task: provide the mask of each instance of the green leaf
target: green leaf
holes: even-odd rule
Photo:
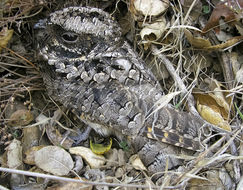
[[[121,141],[119,144],[120,147],[125,151],[129,151],[130,148],[129,147],[128,143],[125,141]]]
[[[203,11],[201,11],[205,14],[208,14],[210,11],[210,9],[208,5],[203,5],[202,7]]]
[[[237,112],[239,115],[241,119],[242,121],[243,119],[243,115],[240,111],[240,110],[237,106],[235,102],[234,104],[236,108]]]

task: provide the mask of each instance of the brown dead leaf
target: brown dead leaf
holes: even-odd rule
[[[237,82],[242,83],[243,83],[243,64],[240,69],[237,71],[236,76],[237,77],[235,77]]]
[[[199,37],[194,37],[190,31],[185,29],[184,28],[184,32],[185,34],[187,39],[192,46],[199,49],[208,50],[215,50],[227,48],[232,46],[238,43],[242,42],[243,38],[243,36],[236,36],[230,39],[223,43],[215,45],[212,45],[208,39],[206,39]]]
[[[204,105],[206,105],[211,106],[209,105],[215,106],[217,107],[218,105],[216,101],[208,94],[199,93],[195,93],[193,94],[197,102],[198,100],[199,104]]]
[[[220,92],[216,94],[210,93],[208,94],[217,102],[218,106],[219,104],[221,108],[222,106],[222,114],[223,118],[227,120],[229,112],[230,112],[230,106],[226,101],[224,98],[224,97],[223,93],[220,93]]]
[[[203,118],[210,123],[211,123],[220,127],[225,130],[230,131],[231,131],[231,128],[227,121],[228,115],[227,109],[226,111],[225,108],[218,104],[219,103],[215,100],[215,96],[213,96],[209,94],[204,94],[194,93],[194,96],[197,102],[197,109],[199,113],[202,117]]]
[[[232,104],[232,100],[233,102],[232,96],[228,97],[229,92],[222,91],[222,89],[223,85],[215,79],[212,79],[206,78],[204,81],[208,84],[209,88],[210,91],[214,91],[213,92],[208,94],[218,103],[216,104],[220,105],[225,111],[226,112],[222,112],[224,119],[227,120],[229,116],[231,110],[230,109],[230,108]]]
[[[125,154],[124,150],[120,149],[118,150],[114,148],[112,149],[108,152],[105,155],[106,161],[107,159],[106,167],[120,166],[124,166],[127,162],[127,158]]]
[[[9,124],[12,126],[21,126],[28,125],[34,118],[32,114],[29,110],[21,109],[16,111],[10,116],[10,120]]]
[[[219,112],[219,111],[218,107],[205,105],[200,105],[202,104],[197,103],[197,109],[199,113],[202,117],[203,118],[210,123],[215,125],[225,130],[230,131],[231,131],[231,129],[228,123],[227,123]]]
[[[234,7],[236,3],[236,2],[225,0],[227,1],[221,2],[219,2],[214,9],[206,25],[203,29],[202,32],[205,33],[211,30],[211,29],[215,29],[217,33],[219,30],[219,20],[222,18],[224,18],[224,20],[226,23],[230,23],[237,20],[237,16]],[[239,0],[237,1],[242,8],[243,5],[243,0]]]
[[[215,50],[227,48],[232,46],[238,43],[242,42],[243,38],[243,36],[236,36],[232,38],[223,43],[216,45],[210,46],[203,49],[210,50]]]
[[[200,49],[204,49],[209,47],[212,46],[209,40],[207,39],[206,39],[199,37],[194,37],[190,31],[186,29],[184,29],[184,33],[185,33],[187,39],[192,46],[197,48]]]

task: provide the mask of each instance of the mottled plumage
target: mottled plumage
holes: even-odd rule
[[[73,7],[69,7],[51,14],[46,20],[42,20],[38,25],[39,31],[37,36],[39,45],[39,52],[45,60],[39,63],[45,84],[48,92],[50,96],[72,110],[87,124],[103,135],[114,134],[118,136],[126,136],[131,139],[131,143],[151,172],[160,171],[165,167],[166,158],[169,157],[169,168],[176,166],[181,162],[171,155],[179,153],[182,147],[196,151],[201,148],[198,140],[198,130],[204,123],[202,120],[186,112],[179,112],[168,106],[154,112],[163,94],[161,87],[155,77],[145,65],[144,61],[140,59],[127,42],[123,40],[118,23],[113,20],[109,14],[95,8]]]

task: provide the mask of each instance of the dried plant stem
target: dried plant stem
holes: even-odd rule
[[[29,64],[27,64],[23,62],[23,64],[26,64],[24,65],[29,66],[30,65],[38,71],[38,68],[30,61],[17,53],[10,49],[6,47],[2,47],[1,45],[1,47],[6,49],[7,50],[11,53],[12,53],[21,59],[28,63]]]
[[[162,62],[165,66],[172,77],[177,84],[181,91],[182,91],[183,95],[188,94],[188,105],[190,112],[194,115],[199,116],[199,115],[194,106],[194,100],[192,96],[188,91],[182,80],[178,74],[177,73],[171,62],[166,58],[166,56],[161,53],[156,46],[152,45],[152,53],[162,61]]]
[[[194,99],[193,97],[187,89],[179,75],[177,73],[175,69],[169,59],[167,59],[165,55],[161,53],[159,49],[154,45],[151,46],[151,47],[153,55],[154,55],[163,63],[170,74],[174,80],[177,84],[181,91],[182,91],[183,95],[188,95],[187,102],[188,100],[188,106],[190,113],[199,118],[200,119],[202,119],[198,112],[197,111],[194,105]],[[212,128],[216,131],[218,132],[230,134],[230,132],[222,129],[222,128],[216,126],[205,121],[205,122],[207,126]]]
[[[128,184],[111,183],[101,182],[94,182],[84,181],[76,179],[69,178],[56,176],[47,174],[43,174],[39,173],[26,171],[14,169],[0,167],[0,171],[5,172],[18,174],[23,175],[38,177],[43,178],[55,180],[68,182],[72,182],[84,184],[89,185],[105,186],[114,187],[122,187],[139,188],[147,188],[154,189],[158,189],[161,187],[155,186],[144,185]],[[174,187],[166,187],[163,189],[174,189]]]
[[[223,73],[226,84],[228,88],[228,89],[232,89],[233,87],[234,79],[234,75],[232,67],[232,54],[229,52],[223,52],[221,53],[223,54],[219,55],[219,59],[222,66]]]

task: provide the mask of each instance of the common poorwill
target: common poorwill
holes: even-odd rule
[[[119,26],[109,14],[99,9],[94,8],[76,7],[70,7],[53,13],[46,19],[41,21],[37,24],[39,31],[37,36],[39,45],[39,50],[44,60],[39,63],[44,82],[50,96],[75,112],[81,119],[81,120],[101,134],[106,135],[114,134],[118,136],[127,136],[131,140],[131,144],[138,153],[150,171],[154,172],[163,170],[167,157],[169,160],[169,168],[179,165],[180,161],[171,155],[180,153],[181,147],[188,149],[195,150],[200,150],[198,130],[204,123],[204,121],[186,112],[178,112],[169,105],[157,110],[160,100],[163,95],[163,91],[159,83],[151,72],[126,41],[122,38]]]

